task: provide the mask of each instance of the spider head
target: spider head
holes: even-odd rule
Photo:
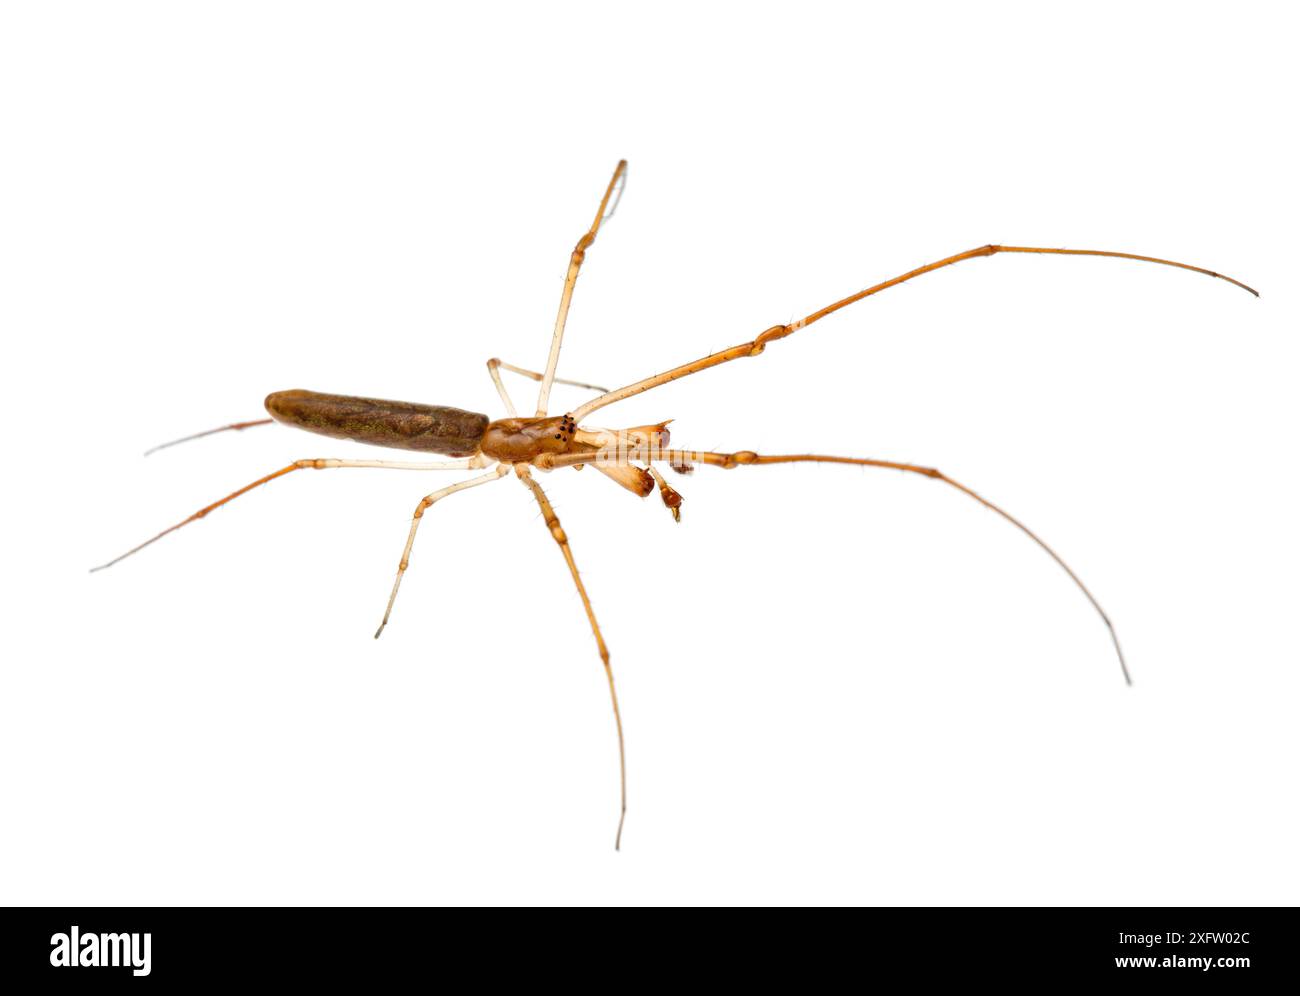
[[[560,454],[588,448],[574,441],[578,430],[573,416],[567,415],[538,418],[510,418],[494,421],[488,425],[480,445],[481,451],[486,455],[503,463],[528,463],[543,454]]]

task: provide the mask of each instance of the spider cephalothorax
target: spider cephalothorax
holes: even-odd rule
[[[554,417],[528,418],[514,417],[494,421],[487,426],[480,445],[481,451],[487,456],[503,463],[530,463],[543,454],[557,454],[589,451],[595,448],[576,439],[578,428],[570,414]]]

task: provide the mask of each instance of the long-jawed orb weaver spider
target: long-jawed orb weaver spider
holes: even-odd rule
[[[302,469],[373,468],[436,471],[487,470],[429,493],[417,504],[377,638],[388,623],[425,512],[439,499],[513,475],[530,491],[566,563],[584,606],[607,677],[617,732],[620,776],[620,813],[615,845],[619,848],[626,812],[627,788],[624,737],[610,655],[565,532],[534,472],[590,466],[643,499],[657,489],[664,505],[679,522],[683,497],[668,483],[656,463],[686,475],[698,464],[730,469],[739,466],[806,462],[846,464],[897,470],[938,480],[993,511],[1031,539],[1064,570],[1107,626],[1126,683],[1132,682],[1115,629],[1096,598],[1066,562],[1024,523],[962,483],[931,467],[878,459],[807,453],[764,456],[749,450],[727,453],[671,447],[668,423],[613,429],[588,426],[585,419],[600,409],[674,381],[738,359],[760,355],[771,345],[858,301],[922,275],[967,260],[1007,253],[1113,257],[1171,266],[1222,279],[1258,296],[1257,292],[1240,281],[1202,267],[1146,255],[1104,250],[987,245],[938,259],[836,301],[792,323],[770,327],[751,340],[612,390],[556,377],[570,303],[583,262],[603,224],[615,210],[626,178],[627,161],[620,161],[604,193],[593,221],[572,250],[545,369],[541,373],[491,358],[486,365],[508,415],[492,422],[488,416],[449,407],[292,390],[271,393],[264,402],[270,418],[234,423],[162,445],[167,446],[215,433],[277,422],[327,436],[392,448],[439,454],[454,459],[432,462],[332,459],[299,459],[223,497],[94,570],[107,568],[255,488]],[[533,415],[520,416],[500,374],[503,369],[541,382]],[[556,382],[600,392],[599,396],[562,415],[548,414],[550,392]]]

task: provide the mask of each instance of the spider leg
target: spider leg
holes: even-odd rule
[[[418,470],[462,470],[482,466],[477,457],[432,463],[376,460],[306,459],[296,461],[274,472],[264,476],[195,512],[187,518],[163,530],[149,539],[101,565],[91,568],[92,573],[110,567],[140,551],[167,535],[190,523],[203,518],[209,513],[248,492],[277,478],[302,469],[365,468]]]
[[[936,469],[913,464],[877,459],[816,454],[760,455],[752,451],[728,453],[645,447],[622,455],[570,454],[539,458],[537,465],[544,470],[585,462],[595,464],[625,462],[630,459],[667,462],[672,465],[701,463],[728,469],[744,465],[808,462],[845,464],[897,470],[938,480],[963,493],[1009,522],[1032,540],[1060,566],[1091,604],[1107,628],[1127,684],[1132,685],[1131,676],[1115,629],[1108,615],[1082,580],[1058,553],[1018,518],[963,484]]]
[[[621,194],[621,185],[626,176],[627,164],[625,160],[619,162],[603,196],[594,221],[587,232],[580,238],[572,253],[564,285],[546,368],[541,380],[536,413],[538,417],[546,415],[551,387],[555,377],[569,308],[576,283],[587,250],[594,242],[602,222],[611,215],[617,205],[616,190]]]
[[[924,274],[970,259],[1004,253],[1021,253],[1108,257],[1154,263],[1184,269],[1224,280],[1258,297],[1258,292],[1238,280],[1208,269],[1166,259],[1121,252],[1098,250],[986,245],[929,263],[842,299],[788,325],[780,325],[767,329],[754,339],[636,382],[586,402],[571,413],[579,423],[592,412],[623,399],[640,394],[667,383],[736,359],[760,355],[768,343],[788,336],[853,303]]]
[[[402,579],[409,565],[410,556],[418,528],[426,510],[436,502],[449,495],[497,480],[510,470],[509,465],[501,464],[486,474],[461,481],[438,490],[425,496],[419,503],[414,511],[409,532],[393,586],[383,617],[374,636],[377,640],[388,623]]]
[[[620,789],[621,793],[620,814],[616,838],[616,851],[621,847],[621,838],[627,805],[627,791],[624,738],[617,694],[608,651],[590,600],[578,570],[565,532],[550,502],[541,487],[533,478],[527,467],[516,464],[517,475],[532,492],[541,509],[544,520],[553,538],[559,546],[580,596],[590,624],[607,677],[617,732],[619,755]]]
[[[498,370],[505,369],[535,381],[543,381],[544,374],[507,363],[497,358],[487,360],[487,367],[499,394],[506,408],[509,417],[515,417],[517,412]],[[607,388],[578,381],[555,377],[552,383],[568,385],[601,393],[608,392]]]
[[[267,418],[229,424],[197,433],[159,444],[145,451],[144,457],[163,449],[225,431],[241,431],[248,428],[271,424],[274,420]]]

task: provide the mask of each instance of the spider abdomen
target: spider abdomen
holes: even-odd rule
[[[296,389],[269,394],[265,401],[266,410],[277,422],[335,438],[344,438],[379,446],[435,453],[456,457],[476,455],[489,422],[488,416],[450,407],[331,394]]]

